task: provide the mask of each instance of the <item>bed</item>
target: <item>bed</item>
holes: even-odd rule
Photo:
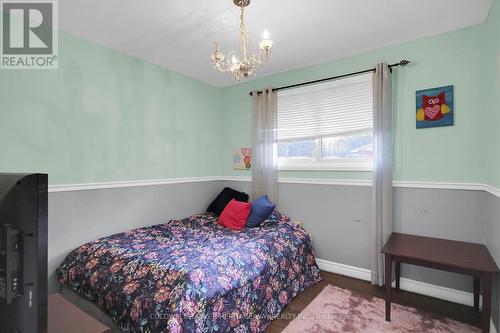
[[[262,332],[295,296],[321,279],[310,237],[305,230],[280,213],[274,212],[261,227],[236,232],[219,225],[215,214],[206,213],[149,227],[145,227],[99,239],[85,244],[71,252],[56,271],[58,279],[64,286],[103,310],[122,331],[130,332]]]

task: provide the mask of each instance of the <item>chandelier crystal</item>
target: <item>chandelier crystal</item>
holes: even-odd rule
[[[239,7],[241,12],[240,17],[240,32],[238,36],[238,43],[240,47],[241,54],[238,56],[235,51],[231,51],[226,55],[219,50],[219,46],[217,42],[214,43],[214,50],[211,54],[210,59],[214,66],[214,68],[222,72],[230,72],[234,79],[239,81],[252,75],[255,75],[257,70],[263,66],[268,61],[271,56],[271,51],[273,46],[273,42],[270,38],[269,32],[265,30],[262,36],[262,40],[259,44],[259,51],[250,55],[248,50],[249,44],[249,33],[244,22],[244,9],[250,4],[250,0],[233,0],[234,4]]]

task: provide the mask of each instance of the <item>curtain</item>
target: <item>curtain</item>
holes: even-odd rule
[[[272,88],[267,88],[259,95],[256,90],[253,93],[252,134],[252,195],[253,199],[263,195],[268,195],[269,200],[274,203],[277,203],[278,197],[278,185],[277,180],[278,176],[276,143],[277,133],[277,93],[273,92]]]
[[[387,64],[378,64],[374,73],[373,80],[373,87],[374,119],[373,124],[374,130],[373,151],[374,157],[372,199],[371,269],[371,274],[372,284],[382,286],[384,283],[384,259],[380,252],[383,246],[390,236],[393,230],[393,198],[392,175],[393,154],[392,129],[392,90],[391,73]]]

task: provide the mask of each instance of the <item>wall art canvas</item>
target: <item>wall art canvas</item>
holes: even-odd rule
[[[454,91],[453,86],[447,86],[416,91],[416,128],[428,128],[446,126],[450,126],[454,124],[454,98],[453,93]]]
[[[249,170],[251,167],[251,161],[252,149],[250,148],[239,148],[235,150],[234,157],[233,161],[234,169],[239,170]]]

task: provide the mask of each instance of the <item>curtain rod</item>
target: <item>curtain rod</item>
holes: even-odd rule
[[[278,91],[282,90],[289,89],[301,86],[315,84],[327,81],[348,77],[376,71],[375,68],[365,70],[346,74],[325,78],[312,81],[305,82],[291,85],[274,88],[273,91]],[[405,59],[404,59],[396,63],[388,66],[392,73],[392,68],[400,66],[405,68],[411,62]],[[253,92],[250,92],[249,95],[253,97]],[[262,91],[259,91],[257,93],[261,95]]]

